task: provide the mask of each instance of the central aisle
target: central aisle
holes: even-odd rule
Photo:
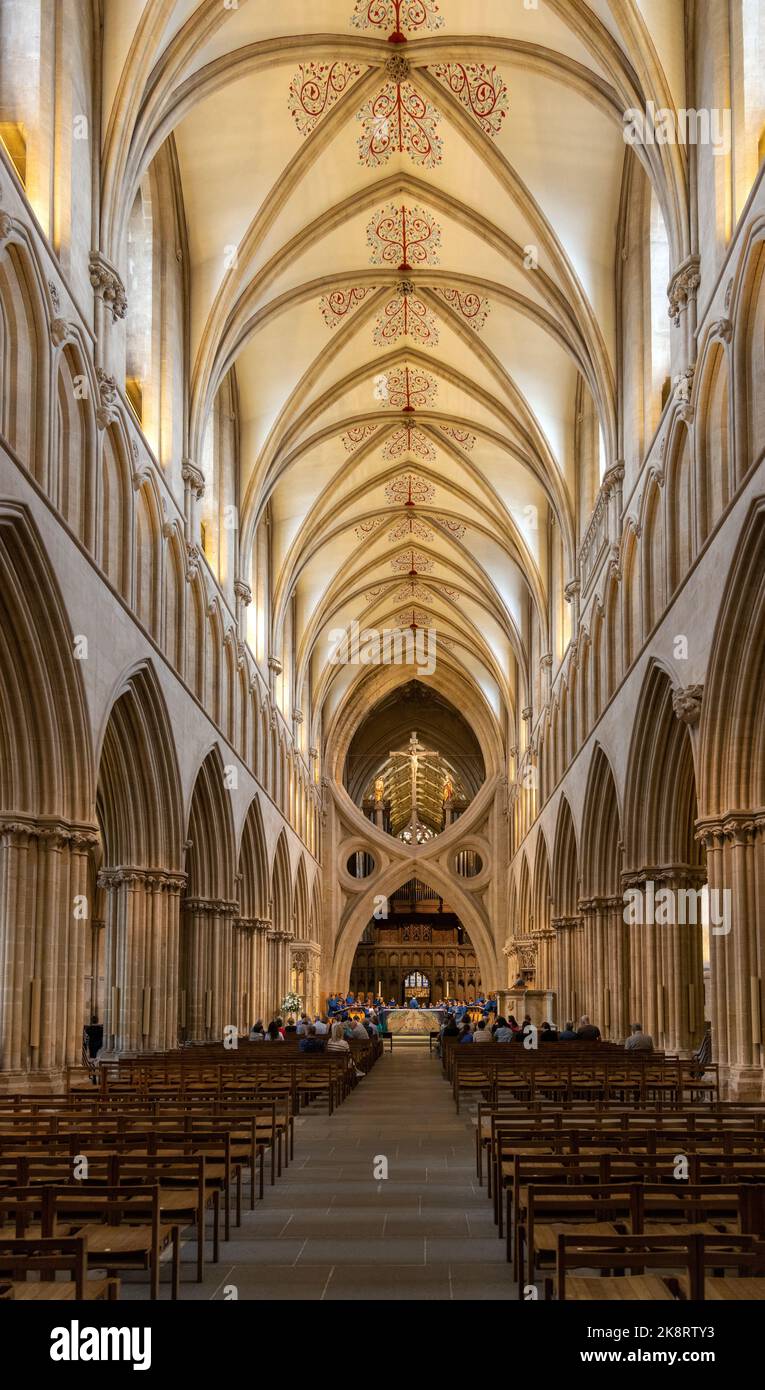
[[[442,1078],[440,1062],[421,1046],[402,1046],[383,1057],[334,1116],[309,1112],[295,1123],[295,1160],[255,1213],[246,1212],[216,1269],[208,1268],[208,1280],[195,1296],[222,1298],[224,1285],[236,1285],[239,1298],[366,1299],[434,1299],[509,1298],[517,1296],[492,1219],[485,1188],[479,1189],[475,1173],[474,1128],[469,1112],[456,1116],[450,1088]],[[374,1181],[374,1164],[381,1156],[388,1160],[388,1180]],[[184,1281],[183,1297],[195,1287]]]

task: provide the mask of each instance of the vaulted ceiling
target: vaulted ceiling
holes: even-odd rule
[[[562,549],[563,582],[573,574],[577,497],[575,440],[578,385],[588,393],[599,421],[603,467],[614,461],[616,445],[616,232],[625,158],[621,113],[650,94],[682,97],[683,3],[675,0],[547,0],[392,0],[166,1],[109,0],[105,16],[103,237],[117,238],[131,190],[162,142],[172,133],[177,151],[190,254],[190,454],[199,458],[211,404],[227,371],[236,368],[241,428],[241,544],[246,552],[269,502],[275,630],[294,602],[298,698],[310,670],[314,701],[331,719],[364,671],[331,664],[331,632],[354,622],[383,629],[401,623],[437,626],[440,658],[458,684],[483,698],[503,730],[519,699],[517,670],[528,671],[528,603],[536,613],[545,651],[551,569],[547,522],[554,517]],[[661,198],[678,254],[671,151],[641,152]]]

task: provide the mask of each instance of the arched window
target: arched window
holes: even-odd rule
[[[742,98],[738,127],[739,135],[735,152],[736,176],[736,217],[739,216],[748,197],[765,153],[765,0],[740,0],[740,62]]]
[[[651,199],[650,222],[650,374],[652,423],[655,427],[669,392],[671,367],[670,344],[670,321],[668,313],[667,289],[670,277],[670,256],[669,243],[664,219],[655,192]]]
[[[148,178],[143,181],[135,197],[128,224],[127,267],[127,286],[128,312],[126,326],[126,393],[135,413],[150,441],[156,448],[150,397],[152,374],[153,286],[153,227],[152,204]]]

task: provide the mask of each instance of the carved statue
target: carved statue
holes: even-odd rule
[[[454,796],[454,783],[451,775],[447,775],[444,783],[443,792],[443,801],[445,804],[451,801]]]
[[[376,803],[380,803],[383,802],[385,786],[383,777],[379,777],[375,780],[374,789],[374,798]]]

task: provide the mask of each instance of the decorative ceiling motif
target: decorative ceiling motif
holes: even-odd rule
[[[468,452],[471,452],[477,442],[476,436],[468,431],[463,430],[455,426],[440,425],[439,427],[442,433],[459,445],[463,449]]]
[[[289,110],[301,135],[306,136],[310,135],[321,118],[360,75],[362,69],[356,64],[347,62],[323,63],[310,62],[301,64],[290,85],[288,98]]]
[[[370,261],[372,265],[396,267],[399,271],[408,271],[416,267],[437,265],[439,261],[437,253],[441,243],[441,228],[432,216],[419,207],[398,206],[391,204],[376,213],[367,227],[367,241],[372,250]]]
[[[341,438],[346,451],[353,452],[367,439],[368,439],[376,433],[379,427],[374,424],[368,424],[364,425],[351,427],[342,434]]]
[[[398,522],[388,533],[387,538],[390,543],[409,537],[415,537],[424,542],[433,542],[434,534],[431,528],[414,516],[409,515]]]
[[[413,578],[408,585],[401,586],[394,594],[394,600],[398,602],[407,601],[412,602],[416,600],[423,602],[427,602],[432,600],[433,595],[431,591],[423,585],[419,584]]]
[[[434,591],[438,596],[447,598],[453,602],[457,601],[459,597],[458,591],[442,583],[435,587],[434,585]]]
[[[509,108],[508,88],[495,66],[489,67],[483,63],[463,64],[458,62],[435,64],[430,70],[459,100],[479,123],[486,134],[493,138],[499,133]]]
[[[412,454],[426,462],[435,462],[437,456],[435,447],[424,433],[415,426],[407,423],[388,438],[383,450],[383,459],[387,461],[393,461],[408,453]]]
[[[419,627],[427,627],[433,625],[431,616],[423,610],[415,607],[411,609],[405,609],[397,613],[395,619],[396,624],[400,627],[412,626]]]
[[[358,540],[363,540],[367,538],[385,524],[386,518],[382,516],[371,518],[370,517],[355,527],[355,534]]]
[[[455,539],[462,539],[466,532],[467,528],[465,524],[453,518],[439,517],[432,518],[435,525],[442,529]]]
[[[481,331],[484,326],[490,310],[489,300],[473,292],[464,293],[455,288],[449,287],[434,287],[434,292],[441,297],[477,332]]]
[[[412,506],[426,504],[433,500],[436,488],[425,479],[414,473],[406,473],[399,476],[388,483],[385,488],[386,499],[391,503],[397,503]]]
[[[436,346],[440,337],[435,317],[416,293],[411,282],[404,281],[399,290],[388,303],[377,320],[373,340],[376,346],[385,347],[405,336],[409,337],[413,342],[423,346]]]
[[[362,127],[358,142],[360,162],[367,168],[378,168],[385,164],[393,154],[408,154],[415,164],[426,169],[435,169],[442,161],[443,142],[437,131],[440,114],[430,101],[423,97],[412,83],[408,80],[385,83],[380,93],[366,102],[357,115]]]
[[[403,43],[407,41],[405,30],[412,33],[422,29],[435,30],[443,26],[444,20],[436,0],[356,0],[355,10],[350,22],[359,29],[375,28],[389,30],[388,39],[390,43]]]
[[[436,397],[438,388],[437,383],[431,375],[421,369],[407,366],[395,368],[384,374],[380,394],[380,405],[384,408],[399,409],[403,412],[408,413],[432,403]]]
[[[346,319],[371,291],[371,287],[353,287],[347,290],[336,289],[321,297],[319,302],[322,313],[327,326],[333,329]]]
[[[391,568],[400,572],[407,572],[413,577],[420,573],[428,573],[432,571],[434,562],[429,556],[420,550],[410,549],[394,557],[391,561]]]

